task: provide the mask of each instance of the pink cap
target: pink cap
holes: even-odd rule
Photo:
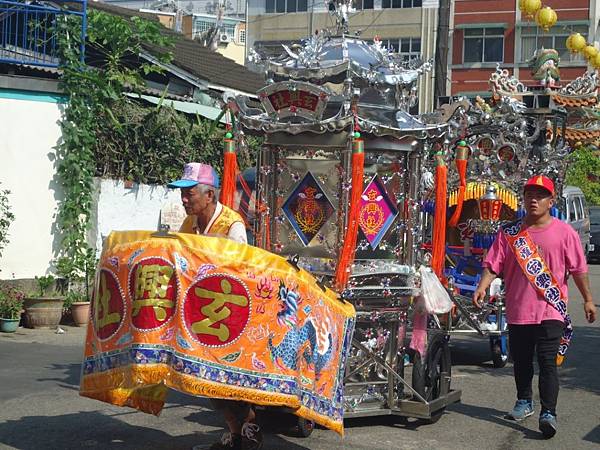
[[[203,184],[218,188],[220,187],[219,178],[215,170],[209,165],[201,163],[192,162],[185,165],[182,177],[181,179],[174,181],[168,184],[168,187],[173,188],[183,188],[192,187],[198,184]]]

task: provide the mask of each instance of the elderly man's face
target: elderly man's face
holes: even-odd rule
[[[214,191],[209,189],[204,191],[200,185],[188,188],[181,188],[181,197],[183,205],[188,215],[198,215],[212,203],[212,199],[214,195]]]

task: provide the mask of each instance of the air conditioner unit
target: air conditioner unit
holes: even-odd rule
[[[219,41],[223,43],[227,43],[230,42],[230,37],[226,34],[220,34],[220,38]]]

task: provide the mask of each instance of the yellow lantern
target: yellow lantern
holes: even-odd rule
[[[583,50],[586,45],[586,41],[584,37],[579,33],[573,33],[567,38],[566,45],[569,50],[573,53],[577,53]]]
[[[557,21],[557,14],[552,8],[548,7],[543,8],[538,10],[535,17],[536,18],[536,22],[544,31],[548,31]]]
[[[533,17],[540,9],[542,5],[541,0],[519,0],[519,8],[522,14],[528,17]]]
[[[583,50],[583,54],[588,61],[592,61],[596,56],[598,53],[598,49],[597,49],[592,45],[587,45]]]
[[[590,62],[593,67],[597,69],[600,69],[600,53],[597,53],[594,57],[594,58],[590,60]]]

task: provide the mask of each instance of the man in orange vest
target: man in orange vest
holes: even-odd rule
[[[227,237],[235,241],[247,244],[246,228],[242,217],[236,212],[218,201],[219,189],[219,178],[215,170],[209,165],[194,162],[185,165],[182,178],[168,184],[168,187],[181,189],[181,197],[187,216],[178,232]],[[239,401],[219,399],[211,399],[213,406],[222,412],[230,431],[224,434],[221,441],[212,445],[209,450],[257,450],[262,447],[263,439],[261,430],[255,422],[255,414],[249,403]],[[193,450],[200,449],[196,445]]]

